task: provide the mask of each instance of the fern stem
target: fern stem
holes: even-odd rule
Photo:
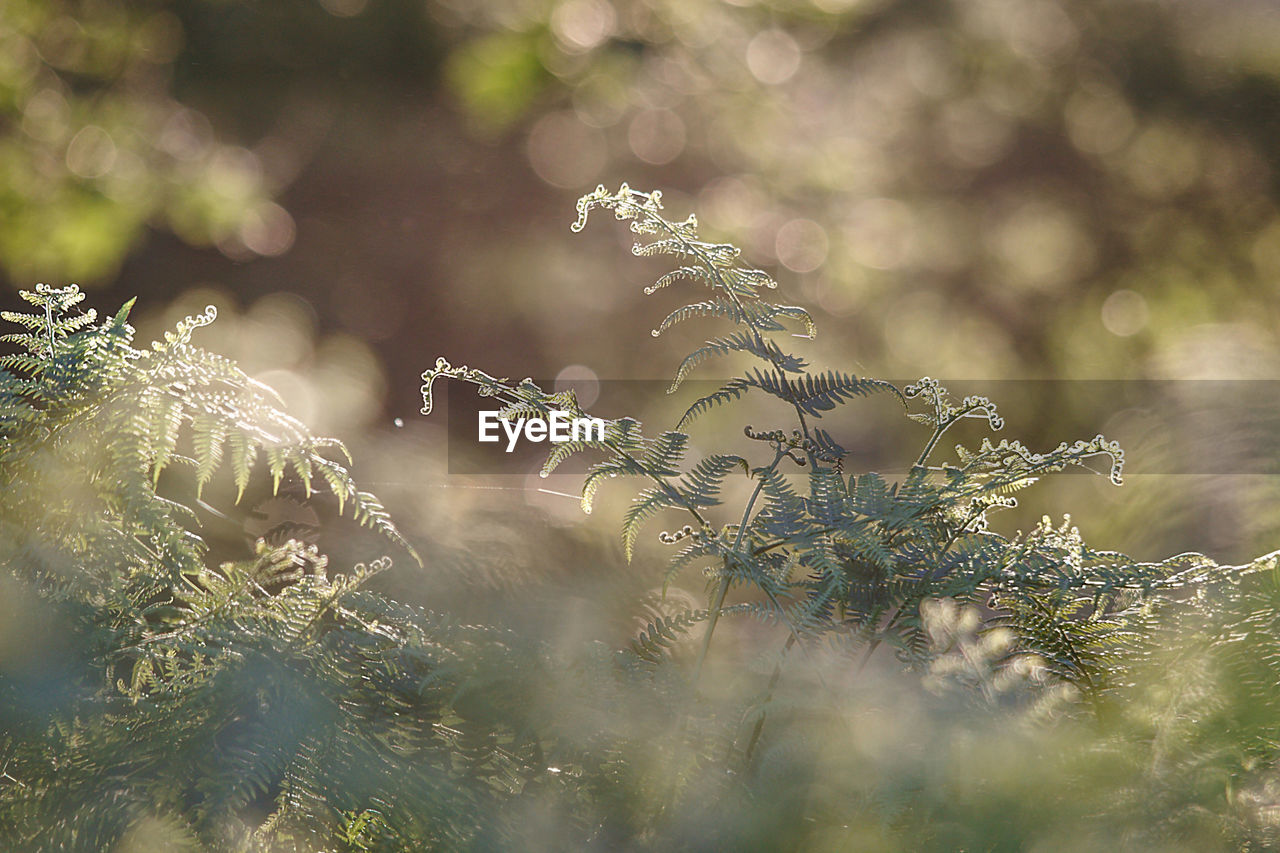
[[[692,682],[696,687],[702,670],[730,583],[728,554],[724,558],[724,575],[714,598],[708,623],[693,673]],[[744,537],[753,507],[763,489],[765,482],[765,473],[775,468],[786,453],[779,449],[775,453],[775,458],[757,478],[757,484],[746,506],[730,553],[736,553]]]
[[[45,303],[46,326],[49,340],[49,360],[53,361],[55,352],[55,342],[53,318],[52,307],[52,301],[51,299]]]
[[[763,704],[768,705],[772,700],[782,674],[783,660],[797,640],[794,633],[788,636],[779,659],[776,664],[767,687]],[[744,752],[745,763],[749,766],[754,752],[762,733],[766,717],[766,713],[762,711],[754,727]]]
[[[944,425],[940,424],[936,426],[932,435],[913,466],[914,467],[922,467],[940,439],[946,430],[950,426],[950,422]]]
[[[855,674],[861,674],[869,662],[874,653],[882,643],[884,635],[893,627],[906,606],[906,602],[903,602],[894,613],[885,626],[869,643],[868,648],[866,653],[855,670]]]
[[[966,408],[961,408],[952,412],[949,417],[943,418],[943,409],[939,402],[935,399],[935,428],[933,434],[915,463],[916,467],[923,466],[928,457],[932,452],[938,442],[948,429],[962,418],[967,417],[973,417],[972,413],[981,407],[971,405]]]
[[[725,557],[725,574],[721,581],[713,601],[707,626],[695,665],[692,682],[695,687],[699,681],[705,659],[709,650],[712,637],[720,615],[730,582],[728,572],[728,558]]]

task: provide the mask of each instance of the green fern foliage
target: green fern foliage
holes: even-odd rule
[[[383,850],[476,844],[499,800],[512,795],[539,766],[521,698],[529,688],[503,674],[528,672],[499,632],[459,624],[364,592],[366,580],[389,565],[386,557],[334,574],[321,554],[292,540],[274,548],[260,541],[253,557],[211,566],[193,505],[217,471],[226,467],[241,494],[263,458],[264,476],[331,490],[357,520],[416,558],[376,497],[356,487],[336,441],[317,438],[280,409],[274,394],[230,362],[191,343],[192,333],[215,319],[213,309],[187,319],[147,351],[133,348],[128,305],[102,323],[92,312],[72,313],[83,298],[79,290],[43,288],[22,295],[37,310],[4,315],[22,330],[3,339],[18,350],[0,358],[0,391],[6,402],[0,447],[0,587],[31,616],[1,631],[0,689],[7,784],[0,785],[0,832],[8,849],[106,850],[144,843],[169,849],[327,849],[343,834]],[[13,651],[22,625],[42,626],[45,658],[27,660]],[[166,489],[159,475],[173,468],[185,472],[192,491]]]
[[[51,516],[47,529],[56,541],[26,543],[32,571],[43,571],[34,553],[67,548],[88,558],[88,550],[75,544],[88,536],[86,521],[96,520],[99,535],[116,537],[111,553],[128,564],[149,565],[157,555],[139,543],[158,535],[165,541],[155,543],[176,577],[199,568],[202,545],[198,536],[176,523],[186,512],[155,491],[162,471],[176,465],[193,472],[197,497],[224,463],[231,468],[238,492],[242,494],[261,456],[277,485],[287,470],[297,475],[309,490],[316,470],[341,503],[351,503],[355,518],[413,554],[376,498],[357,489],[347,469],[324,454],[346,455],[339,441],[313,437],[304,425],[282,411],[275,393],[225,359],[191,344],[192,333],[216,319],[214,307],[184,321],[148,350],[134,349],[127,318],[131,302],[101,325],[93,312],[71,314],[84,295],[75,288],[41,288],[21,295],[41,313],[6,313],[4,318],[28,329],[3,338],[22,350],[0,358],[0,393],[14,404],[6,408],[6,440],[0,454],[5,488],[24,502],[12,507],[19,514],[41,505]],[[119,568],[94,565],[90,559],[79,567],[87,581]],[[85,484],[73,494],[64,493],[67,482]],[[56,537],[67,529],[78,529],[76,539]],[[65,494],[48,495],[51,482]],[[51,476],[51,467],[69,476]]]
[[[704,636],[704,656],[731,587],[756,596],[795,640],[813,643],[823,638],[873,649],[886,642],[909,662],[924,663],[929,646],[920,607],[940,597],[996,605],[1004,626],[1025,636],[1023,648],[1056,653],[1061,678],[1093,686],[1108,666],[1106,652],[1094,653],[1099,632],[1124,633],[1112,608],[1131,608],[1144,596],[1193,581],[1198,556],[1140,565],[1119,554],[1090,551],[1072,531],[1042,526],[1027,536],[1005,537],[989,528],[989,514],[1017,503],[1014,494],[1043,476],[1106,456],[1112,481],[1120,484],[1124,452],[1101,436],[1036,453],[1016,441],[983,439],[978,449],[956,448],[954,461],[934,462],[942,438],[961,420],[981,419],[994,431],[1004,426],[993,402],[981,396],[955,401],[938,382],[927,377],[902,389],[882,380],[809,367],[808,359],[785,348],[790,324],[798,323],[805,338],[817,332],[803,308],[772,303],[761,295],[777,286],[767,273],[741,265],[737,247],[700,239],[695,216],[677,222],[664,216],[660,192],[641,192],[624,185],[615,193],[601,187],[579,201],[574,231],[582,230],[593,211],[609,210],[638,236],[634,254],[676,256],[680,265],[645,290],[652,294],[685,282],[710,287],[712,297],[674,309],[654,330],[655,337],[678,323],[705,318],[729,320],[736,328],[713,338],[680,360],[671,391],[708,358],[738,355],[750,365],[715,391],[693,401],[675,429],[647,439],[631,418],[609,422],[603,440],[559,445],[552,450],[545,472],[578,451],[600,455],[585,477],[583,503],[588,510],[600,485],[618,476],[638,478],[642,485],[622,521],[623,549],[630,560],[645,522],[675,513],[690,522],[681,535],[663,539],[682,543],[666,574],[667,581],[688,567],[699,567],[714,580]],[[847,403],[874,394],[888,395],[926,430],[919,455],[904,478],[893,482],[874,472],[844,474],[845,450],[817,421],[838,419]],[[686,428],[699,414],[742,398],[749,391],[762,392],[790,412],[766,430],[744,429],[765,451],[757,461],[723,453],[689,461]],[[584,414],[570,394],[549,395],[528,380],[514,384],[443,360],[424,374],[424,413],[431,410],[431,387],[437,378],[465,379],[504,404],[504,417],[563,410],[576,417]],[[734,516],[717,518],[724,481],[735,474],[748,479],[752,496]],[[646,649],[668,634],[656,623],[637,647]]]

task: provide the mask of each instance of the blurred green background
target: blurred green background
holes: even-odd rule
[[[628,234],[597,224],[580,237],[568,233],[575,198],[601,182],[663,189],[673,216],[696,210],[707,233],[735,242],[779,279],[786,298],[812,308],[821,334],[808,349],[817,363],[897,380],[1280,379],[1275,285],[1280,269],[1280,12],[1269,0],[775,0],[83,0],[6,0],[0,13],[0,304],[15,307],[17,288],[78,281],[102,310],[139,295],[136,319],[145,336],[212,301],[222,318],[199,339],[280,390],[299,418],[354,445],[362,482],[385,497],[411,535],[430,542],[428,579],[455,563],[475,584],[547,571],[524,545],[531,529],[557,539],[554,562],[585,563],[616,552],[611,521],[583,534],[574,501],[528,488],[523,478],[462,482],[442,470],[442,420],[420,418],[419,373],[440,355],[502,375],[555,377],[567,368],[606,379],[666,378],[702,330],[654,341],[647,333],[680,296],[641,294],[663,267],[627,257]],[[1240,472],[1138,475],[1117,491],[1101,477],[1068,477],[1027,496],[1009,527],[1070,509],[1092,543],[1151,558],[1190,548],[1230,562],[1276,548],[1280,527],[1275,476]],[[1034,448],[1103,432],[1127,446],[1133,471],[1170,472],[1178,456],[1212,460],[1239,419],[1233,408],[1209,414],[1195,444],[1170,442],[1157,409],[1120,400],[1104,420],[1047,380],[988,391],[1013,412],[1007,431]],[[508,578],[474,580],[475,565],[501,565]],[[1255,443],[1270,440],[1266,419],[1252,419]],[[743,417],[706,421],[736,431]],[[1270,383],[1248,391],[1265,406]]]

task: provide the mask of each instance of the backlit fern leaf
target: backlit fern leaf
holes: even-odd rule
[[[688,435],[682,432],[668,431],[658,436],[640,459],[640,463],[643,468],[660,476],[667,477],[678,476],[677,467],[684,457],[688,443]]]
[[[224,419],[213,413],[200,413],[193,416],[190,423],[194,457],[197,467],[197,494],[212,478],[214,471],[221,465],[223,445],[229,431],[228,426]]]
[[[651,664],[659,664],[666,658],[668,650],[696,625],[706,621],[710,614],[705,610],[693,610],[670,617],[657,617],[642,630],[631,643],[631,650],[639,659]]]
[[[714,392],[699,398],[685,412],[677,425],[677,429],[682,429],[699,416],[713,408],[739,399],[754,386],[750,379],[743,377],[736,377],[728,381]]]
[[[704,609],[684,611],[670,616],[657,616],[631,641],[630,650],[638,659],[649,665],[658,665],[668,659],[670,649],[699,624],[704,623],[710,618],[710,612]],[[750,605],[741,605],[722,609],[722,614],[743,614],[755,612],[756,608]]]
[[[746,374],[755,386],[785,401],[794,402],[808,414],[818,417],[852,398],[877,393],[889,393],[902,398],[897,388],[890,383],[880,380],[861,378],[833,371],[816,374],[809,373],[798,379],[785,381],[785,385],[774,376],[756,370]]]
[[[778,305],[760,300],[741,301],[718,295],[707,300],[686,305],[672,311],[651,333],[656,337],[677,324],[696,318],[723,317],[741,325],[752,325],[763,331],[785,331],[784,327],[778,318],[787,318],[802,323],[808,336],[816,336],[816,329],[808,312],[799,307]],[[680,277],[696,281],[698,270],[691,268],[682,268]]]
[[[683,509],[687,507],[684,497],[676,488],[667,485],[645,488],[636,497],[624,516],[622,534],[625,555],[629,561],[633,556],[635,542],[641,526],[646,521],[663,509]]]
[[[719,496],[725,477],[737,470],[749,475],[749,464],[743,457],[733,454],[714,454],[699,461],[682,479],[682,489],[694,505],[700,507],[712,506],[719,502]]]
[[[680,386],[694,368],[711,357],[722,356],[735,351],[751,354],[778,367],[781,371],[796,372],[803,370],[806,364],[802,359],[784,352],[777,344],[770,340],[762,339],[755,333],[743,331],[712,339],[703,346],[686,356],[679,366],[670,388],[672,392]]]

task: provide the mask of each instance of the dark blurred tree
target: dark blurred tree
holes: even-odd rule
[[[0,267],[17,286],[38,278],[108,283],[148,226],[168,230],[195,247],[214,245],[236,260],[281,254],[292,245],[295,226],[288,212],[271,200],[299,170],[297,138],[279,138],[300,85],[335,88],[351,78],[415,78],[432,64],[424,16],[405,4],[392,4],[357,21],[346,20],[366,5],[338,0],[268,4],[232,2],[57,2],[14,0],[0,6],[0,214],[6,224],[0,237]]]
[[[0,237],[0,263],[14,282],[33,278],[102,280],[109,277],[149,223],[162,225],[198,245],[247,237],[253,243],[280,213],[265,201],[262,168],[251,152],[221,142],[206,117],[174,100],[170,92],[172,64],[183,48],[182,24],[165,4],[67,3],[14,1],[0,6],[0,127],[0,207],[6,224]]]

